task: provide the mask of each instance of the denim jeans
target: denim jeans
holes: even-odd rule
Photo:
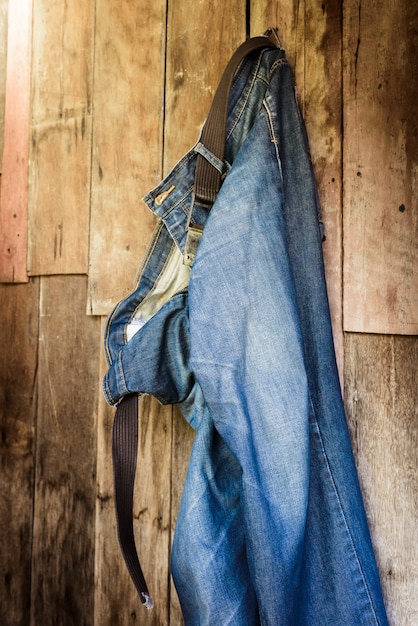
[[[159,221],[133,293],[116,306],[108,321],[105,340],[109,369],[104,379],[104,394],[111,405],[128,393],[151,393],[164,403],[178,403],[183,414],[196,431],[174,537],[171,566],[186,625],[346,626],[387,624],[379,579],[348,433],[336,366],[323,266],[319,206],[304,125],[295,96],[292,74],[282,49],[252,54],[236,72],[229,103],[225,163],[219,165],[225,179],[210,213],[193,203],[193,184],[197,153],[208,156],[199,141],[145,200]],[[191,270],[183,264],[188,215],[192,207],[191,222],[205,226]]]

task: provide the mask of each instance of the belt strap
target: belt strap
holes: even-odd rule
[[[119,542],[126,565],[143,604],[148,608],[153,608],[153,603],[138,559],[133,530],[133,498],[137,459],[138,435],[138,394],[131,394],[123,397],[116,410],[113,427],[112,448],[114,479],[114,493]],[[234,53],[224,72],[202,131],[201,143],[223,162],[229,95],[234,75],[239,65],[246,56],[256,50],[268,48],[277,48],[280,44],[275,30],[271,29],[265,35],[247,40]],[[195,200],[210,209],[220,188],[221,174],[200,153],[197,158],[195,181]]]
[[[130,394],[122,399],[116,410],[113,427],[112,448],[114,479],[114,494],[119,542],[126,565],[143,604],[148,608],[153,608],[153,602],[148,590],[144,576],[139,561],[136,548],[133,529],[133,500],[134,486],[137,462],[138,434],[138,394]]]

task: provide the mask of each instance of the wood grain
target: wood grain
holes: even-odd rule
[[[0,477],[0,591],[1,621],[4,626],[30,623],[30,603],[33,509],[33,491],[35,464],[34,458],[35,440],[36,383],[37,364],[39,280],[32,280],[22,285],[0,285],[0,327],[3,333],[0,354],[0,420],[1,428],[0,451],[1,466]]]
[[[3,150],[1,178],[0,213],[0,282],[27,282],[26,264],[27,248],[28,181],[29,151],[28,143],[30,108],[30,92],[32,0],[18,0],[8,4],[7,52]]]
[[[145,252],[155,219],[142,202],[143,195],[160,181],[161,176],[164,105],[165,41],[166,3],[160,0],[150,3],[143,0],[134,3],[106,0],[99,3],[96,18],[94,90],[94,113],[91,218],[88,313],[107,315],[115,303],[131,291],[139,263]]]
[[[418,471],[418,338],[347,334],[345,345],[345,397],[350,429],[363,493],[382,580],[390,625],[409,626],[418,623],[418,603],[416,591],[418,576],[418,545],[417,541],[418,499],[417,481]]]
[[[344,324],[349,329],[388,332],[417,332],[417,128],[415,120],[418,6],[405,0],[385,5],[381,0],[348,0],[343,9],[338,1],[231,0],[120,3],[116,0],[54,3],[38,0],[34,6],[31,125],[19,127],[20,139],[29,137],[29,271],[46,277],[18,285],[0,285],[0,327],[2,334],[0,366],[1,458],[0,487],[0,607],[4,626],[19,624],[122,626],[132,624],[181,626],[183,619],[169,571],[170,548],[194,434],[175,407],[162,407],[150,397],[141,404],[139,457],[133,521],[141,560],[156,607],[148,613],[141,605],[122,558],[116,534],[111,457],[111,432],[114,409],[106,405],[99,389],[105,367],[102,343],[104,321],[87,314],[106,315],[115,302],[129,292],[155,221],[140,199],[196,141],[220,76],[233,50],[244,40],[248,24],[253,36],[276,24],[295,76],[298,95],[307,127],[327,234],[324,252],[340,371],[344,346],[344,388],[351,435],[384,590],[391,626],[410,626],[418,622],[417,593],[417,393],[418,343],[416,337],[346,334],[343,344],[341,330],[341,271],[345,262]],[[26,212],[15,211],[13,203],[24,194],[28,176],[16,187],[7,164],[18,145],[10,134],[5,143],[0,220],[3,251],[0,255],[0,281],[26,281]],[[9,3],[20,16],[16,27],[21,40],[27,24],[20,9],[27,0],[0,0],[0,14]],[[344,181],[344,259],[342,253],[342,192]]]
[[[342,25],[342,3],[338,0],[329,0],[320,4],[313,0],[305,1],[305,61],[304,84],[304,117],[309,138],[310,148],[325,230],[325,240],[323,247],[327,286],[333,329],[335,347],[341,380],[342,379],[344,354],[343,349],[342,316],[342,211],[342,139],[341,135],[342,117],[342,77],[341,72],[342,52],[341,47]]]
[[[34,501],[34,525],[32,571],[31,623],[49,625],[92,624],[94,612],[94,557],[96,461],[96,431],[99,365],[98,345],[100,334],[100,319],[85,316],[85,304],[87,291],[86,276],[58,276],[41,279],[40,308],[36,461]]]
[[[245,3],[241,0],[232,0],[227,3],[222,0],[212,0],[210,4],[185,0],[168,3],[166,103],[164,146],[164,172],[168,173],[170,169],[183,154],[192,147],[199,137],[201,127],[207,115],[221,75],[234,50],[245,40],[245,26],[246,22]]]
[[[345,4],[344,38],[344,191],[344,328],[351,331],[404,334],[418,334],[418,135],[416,117],[416,105],[418,93],[418,73],[413,70],[418,64],[418,4],[404,0],[383,6],[379,0],[351,0]]]
[[[47,0],[41,0],[34,4],[34,26],[32,82],[31,163],[30,171],[28,271],[32,275],[71,274],[88,273],[88,244],[90,200],[90,180],[92,109],[91,104],[94,27],[94,1],[67,3],[52,3]]]
[[[74,274],[86,274],[88,265],[88,245],[90,192],[91,130],[91,116],[72,117],[66,121],[41,124],[32,129],[31,146],[31,157],[33,165],[30,172],[30,197],[32,209],[29,214],[29,242],[28,271],[29,275]]]

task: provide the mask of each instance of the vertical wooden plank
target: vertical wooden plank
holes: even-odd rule
[[[342,140],[341,132],[342,126],[342,3],[338,0],[326,0],[320,3],[315,0],[306,0],[305,31],[305,87],[304,116],[309,137],[311,154],[325,229],[326,239],[323,246],[327,286],[333,329],[334,340],[340,375],[342,379],[344,353],[342,323]]]
[[[9,0],[0,0],[0,186],[1,184],[1,177],[4,141],[4,125],[5,103],[6,80],[7,66],[7,44],[8,38],[7,34],[8,28],[8,6]]]
[[[29,211],[29,223],[28,270],[31,275],[65,274],[87,273],[90,193],[91,135],[91,106],[94,18],[94,0],[86,2],[50,2],[46,0],[36,0],[34,7],[33,45],[31,153]]]
[[[206,117],[221,75],[235,48],[245,40],[246,22],[246,6],[244,0],[232,0],[226,4],[223,0],[214,0],[209,3],[172,0],[169,4],[167,42],[167,62],[166,107],[164,149],[164,168],[165,174],[175,163],[198,139],[201,127]]]
[[[166,0],[127,2],[122,3],[117,0],[98,0],[96,10],[92,190],[88,311],[94,314],[108,314],[115,303],[131,291],[139,262],[145,252],[154,223],[153,217],[141,200],[144,194],[159,181],[161,174],[162,150],[162,133],[164,110],[164,85]]]
[[[3,332],[0,362],[0,419],[1,427],[0,450],[1,467],[0,476],[0,591],[1,621],[4,626],[29,623],[30,614],[31,556],[33,512],[34,452],[38,328],[38,281],[34,280],[22,285],[0,285],[0,328]]]
[[[29,153],[28,139],[29,133],[31,48],[32,0],[16,0],[8,6],[8,34],[6,92],[4,130],[4,143],[1,182],[0,211],[0,282],[26,282],[27,229],[28,179]]]
[[[417,578],[418,551],[417,536],[418,502],[417,475],[418,471],[418,338],[346,334],[345,378],[345,393],[350,426],[357,464],[383,585],[390,625],[409,626],[418,622]]]
[[[351,331],[404,334],[418,334],[418,135],[416,113],[418,93],[418,4],[407,0],[384,4],[381,0],[351,0],[345,3],[344,54],[344,97],[345,111],[344,142],[344,246],[345,253],[344,274],[344,327]]]
[[[31,209],[29,219],[29,250],[28,271],[30,275],[69,274],[67,273],[82,274],[87,272],[88,254],[89,206],[91,117],[82,115],[62,122],[43,125],[39,125],[32,129],[30,185]]]
[[[164,169],[165,175],[185,152],[191,148],[198,139],[201,127],[206,117],[221,75],[230,57],[238,45],[245,41],[246,23],[246,3],[242,0],[232,0],[226,3],[221,0],[215,0],[209,4],[193,2],[186,0],[173,0],[168,3],[166,106],[164,144]],[[172,518],[171,525],[174,530],[194,433],[175,408],[173,426],[172,487]],[[180,607],[174,585],[171,586],[170,625],[175,626],[183,623]]]
[[[297,93],[308,133],[312,159],[325,228],[324,257],[335,345],[340,376],[343,370],[342,291],[342,148],[341,144],[342,102],[341,48],[342,28],[342,6],[340,0],[330,0],[319,3],[314,0],[290,3],[279,0],[254,0],[251,4],[251,34],[259,34],[270,25],[278,27],[279,35],[294,73]]]
[[[39,385],[37,427],[31,608],[31,624],[55,625],[92,624],[94,603],[94,553],[96,462],[96,429],[99,364],[98,345],[100,329],[100,319],[85,316],[86,276],[58,276],[41,279],[38,383]]]

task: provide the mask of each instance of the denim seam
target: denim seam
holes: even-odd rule
[[[246,66],[251,64],[251,60],[247,57],[240,65],[236,72],[234,76],[232,85],[231,86],[230,93],[232,93],[240,79],[241,75],[245,73]],[[259,65],[260,64],[263,51],[258,55],[258,61],[254,69],[253,67],[252,74],[253,78],[248,81],[250,83],[245,88],[251,90],[253,82],[256,78],[257,73]],[[236,103],[238,103],[242,97],[242,91]]]
[[[120,378],[121,386],[123,391],[122,395],[128,394],[129,392],[128,388],[127,388],[125,379],[122,361],[122,351],[121,351],[118,356],[118,369]]]
[[[263,101],[263,106],[265,113],[266,120],[270,136],[271,141],[274,146],[276,156],[277,164],[279,171],[281,180],[283,180],[283,173],[281,160],[279,146],[279,141],[276,135],[274,122],[273,119],[273,115],[267,102],[265,98]]]
[[[311,409],[317,430],[321,448],[332,484],[338,503],[339,508],[343,519],[345,528],[349,538],[352,549],[363,583],[363,587],[367,593],[367,597],[375,619],[375,624],[380,624],[376,611],[364,573],[355,545],[346,517],[339,493],[336,485],[327,454],[324,446],[320,427],[315,414],[315,410],[311,400]]]
[[[139,268],[137,272],[134,290],[138,289],[143,273],[148,265],[151,258],[153,254],[160,237],[161,231],[164,225],[160,218],[159,219],[153,232],[152,237],[148,245],[146,252]]]
[[[104,350],[107,363],[108,366],[111,366],[113,362],[109,346],[110,330],[111,323],[115,315],[117,310],[120,304],[119,302],[113,309],[111,313],[108,317],[106,321],[105,331],[104,336]]]
[[[109,345],[109,340],[111,329],[111,325],[119,310],[121,305],[124,301],[124,298],[117,303],[108,317],[106,321],[106,326],[105,330],[104,343],[105,355],[109,366],[112,365],[113,361],[110,350]]]
[[[255,83],[257,81],[259,68],[260,66],[263,54],[261,54],[258,59],[257,64],[253,72],[252,77],[246,89],[242,94],[240,99],[238,102],[238,107],[235,115],[232,122],[229,130],[227,131],[226,140],[231,136],[244,110],[249,99]]]
[[[185,214],[187,217],[187,210],[185,210],[182,206],[184,202],[186,197],[192,193],[193,189],[193,185],[189,186],[181,196],[181,197],[176,200],[173,204],[169,206],[165,212],[161,215],[160,219],[164,221],[165,223],[165,220],[170,213],[175,209],[179,207]],[[168,229],[169,231],[169,229],[166,223],[167,230]]]
[[[269,132],[271,142],[277,144],[278,144],[278,140],[276,136],[271,112],[267,102],[264,99],[263,104],[263,109],[264,109],[267,120],[267,124]]]
[[[271,66],[269,70],[269,80],[271,80],[273,74],[278,67],[284,65],[288,65],[288,62],[286,58],[279,58],[281,59],[277,59]]]
[[[103,378],[102,385],[102,389],[105,396],[105,398],[108,404],[113,405],[114,403],[113,397],[112,397],[108,383],[108,377],[107,375]]]

